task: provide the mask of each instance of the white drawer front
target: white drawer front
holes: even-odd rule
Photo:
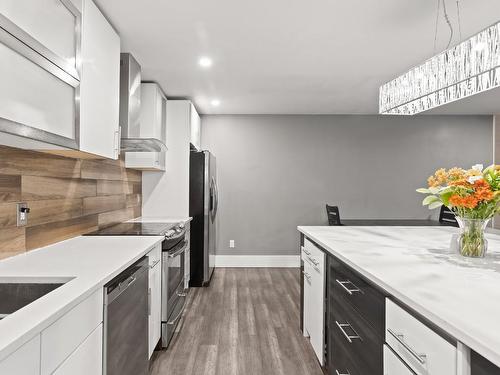
[[[100,289],[79,304],[41,333],[41,375],[51,374],[89,335],[103,320],[103,290]]]
[[[162,251],[161,253],[161,244],[157,244],[159,245],[156,245],[154,249],[153,249],[147,254],[148,258],[148,263],[151,268],[161,260]]]
[[[38,375],[40,370],[40,335],[37,335],[3,360],[0,363],[0,375]]]
[[[324,252],[317,247],[310,241],[306,238],[304,241],[304,245],[302,250],[303,258],[307,259],[319,272],[323,273],[325,261],[325,256]]]
[[[101,323],[70,356],[66,360],[52,375],[102,375],[103,351],[102,341],[103,335],[103,326]]]
[[[443,338],[390,300],[386,298],[386,329],[385,338],[388,345],[419,375],[456,375],[456,347]]]
[[[392,351],[387,345],[384,345],[383,357],[384,365],[384,375],[414,375],[414,372],[409,369]]]

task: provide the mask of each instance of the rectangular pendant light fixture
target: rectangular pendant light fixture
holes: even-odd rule
[[[455,46],[431,58],[400,76],[380,87],[379,98],[379,114],[412,115],[422,112],[499,87],[500,87],[500,22],[499,22]]]

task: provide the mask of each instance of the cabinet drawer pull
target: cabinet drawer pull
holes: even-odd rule
[[[309,260],[316,266],[318,266],[320,264],[318,260],[317,262],[317,260],[310,257],[309,256]]]
[[[148,316],[151,316],[151,288],[149,288],[148,291]]]
[[[353,295],[353,293],[362,292],[358,287],[350,281],[349,280],[341,281],[337,279],[336,280],[336,281],[348,294]],[[347,284],[351,284],[350,285],[354,286],[354,288],[349,288],[345,285]]]
[[[426,362],[426,354],[422,354],[418,353],[404,341],[404,336],[403,334],[394,332],[392,329],[388,328],[387,327],[387,331],[416,359],[418,360],[420,364],[424,365]]]
[[[302,246],[302,248],[301,246],[303,252],[307,255],[310,256],[311,254],[312,253],[307,250],[306,249],[306,248]]]
[[[153,269],[160,261],[160,259],[157,259],[153,264],[148,267],[151,269]]]
[[[335,371],[336,375],[350,375],[350,373],[347,369],[346,372],[341,373],[336,369]]]
[[[340,323],[337,321],[335,321],[336,324],[349,343],[350,343],[354,342],[351,340],[357,339],[362,340],[362,339],[357,333],[352,326],[348,323]],[[345,331],[344,327],[349,327],[354,333],[354,335],[350,335]]]
[[[311,281],[311,275],[308,273],[304,271],[302,271],[303,274],[308,281]]]

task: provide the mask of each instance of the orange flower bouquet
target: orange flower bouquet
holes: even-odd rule
[[[490,219],[500,212],[500,166],[493,165],[483,170],[482,164],[477,164],[470,169],[452,168],[448,170],[440,169],[428,178],[428,188],[416,189],[420,193],[427,194],[422,203],[432,209],[445,205],[453,211],[462,230],[459,241],[459,248],[462,255],[472,257],[484,257],[487,249],[487,241],[484,236],[484,231]]]

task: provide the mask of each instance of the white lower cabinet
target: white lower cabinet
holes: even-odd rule
[[[161,258],[161,246],[158,246],[148,254],[149,260],[149,295],[148,293],[149,301],[149,357],[151,357],[158,342],[161,336],[161,269],[162,265]]]
[[[308,262],[304,260],[303,276],[304,274],[304,294],[303,299],[304,310],[303,314],[304,336],[310,337],[309,328],[311,320],[312,322],[313,311],[314,307],[312,301],[312,283],[311,270],[312,268]]]
[[[409,369],[392,351],[387,345],[384,345],[383,353],[384,367],[384,375],[414,375],[414,372]]]
[[[40,336],[39,334],[0,362],[0,375],[39,375],[40,371]]]
[[[386,299],[386,331],[385,338],[386,342],[397,355],[418,375],[456,375],[457,371],[457,350],[456,346],[432,330],[389,299]]]
[[[302,258],[304,261],[304,333],[309,336],[311,345],[321,365],[324,365],[324,316],[325,312],[324,307],[325,282],[324,277],[325,273],[324,266],[325,260],[324,253],[313,245],[313,248],[304,248],[302,252]]]
[[[103,316],[103,290],[99,289],[77,305],[12,354],[0,362],[0,375],[47,375],[51,374],[92,375],[102,375],[102,342],[103,332],[102,328]]]
[[[102,369],[103,337],[103,326],[101,323],[85,340],[62,364],[53,374],[56,375],[102,375],[103,367]]]
[[[103,320],[103,290],[99,289],[90,296],[59,319],[41,333],[41,375],[45,375],[52,374],[57,367],[76,349]]]

